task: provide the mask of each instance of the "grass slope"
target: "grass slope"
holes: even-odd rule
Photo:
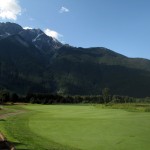
[[[44,150],[48,150],[52,149],[61,150],[81,149],[92,150],[90,149],[99,150],[101,149],[106,150],[134,150],[132,149],[141,150],[145,150],[149,149],[150,145],[149,141],[150,137],[150,113],[142,112],[129,112],[124,110],[116,109],[107,109],[98,107],[90,106],[68,105],[28,105],[23,107],[28,110],[31,110],[27,113],[18,115],[18,117],[12,117],[3,122],[3,127],[0,120],[0,129],[6,130],[8,135],[10,139],[16,143],[18,149],[26,149],[31,150],[35,149]]]

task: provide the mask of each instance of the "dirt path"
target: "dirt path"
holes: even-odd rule
[[[13,116],[24,113],[27,111],[19,110],[17,112],[13,112],[2,114],[0,114],[0,119],[5,119],[9,117]]]
[[[7,141],[6,137],[1,133],[0,134],[0,150],[15,150],[15,147],[10,143],[12,142]],[[19,111],[13,112],[2,114],[0,115],[0,119],[6,119],[6,118],[20,114],[25,113],[25,111],[21,110],[17,110]]]
[[[7,140],[3,134],[1,132],[0,134],[0,150],[15,150],[15,147],[8,141]]]

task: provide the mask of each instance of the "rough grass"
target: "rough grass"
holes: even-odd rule
[[[148,150],[150,146],[149,140],[150,138],[150,114],[143,111],[127,111],[120,109],[114,109],[97,105],[95,108],[95,106],[63,105],[28,105],[23,107],[28,110],[28,113],[9,118],[5,121],[0,122],[0,129],[4,130],[10,140],[15,142],[17,149],[40,150],[49,150],[53,149],[60,150],[64,149],[65,150],[77,149],[94,150],[133,150]]]
[[[150,103],[121,103],[123,104],[117,103],[110,103],[109,105],[109,103],[105,105],[95,105],[96,108],[100,108],[109,109],[107,108],[114,109],[122,109],[128,111],[132,111],[135,112],[133,111],[138,112],[150,112]]]

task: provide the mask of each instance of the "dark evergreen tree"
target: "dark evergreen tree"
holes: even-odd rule
[[[19,98],[19,97],[16,93],[12,93],[11,98],[11,102],[14,102],[12,103],[18,102]]]
[[[110,102],[111,99],[110,90],[109,88],[105,88],[102,90],[102,94],[104,101],[105,104],[109,102]]]

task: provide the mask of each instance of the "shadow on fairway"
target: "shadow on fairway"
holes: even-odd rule
[[[28,149],[22,148],[20,149],[16,149],[19,150],[30,150]]]
[[[0,119],[0,121],[7,121],[4,119]]]
[[[22,143],[18,142],[12,142],[12,143],[15,147],[20,146],[24,146],[25,147],[26,145]],[[30,150],[28,148],[17,148],[17,150]]]

